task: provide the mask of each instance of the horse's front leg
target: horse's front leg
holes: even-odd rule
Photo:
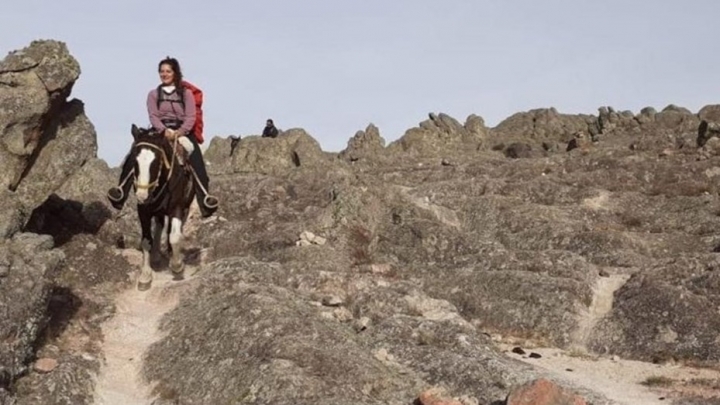
[[[184,262],[182,251],[182,244],[183,240],[182,229],[183,222],[182,219],[175,215],[170,217],[170,231],[169,240],[171,251],[170,267],[173,274],[178,280],[183,278]]]
[[[143,263],[141,269],[141,273],[138,279],[138,290],[145,291],[151,287],[153,277],[151,263],[151,250],[153,247],[153,241],[151,233],[152,216],[139,206],[138,211],[140,220],[142,237],[141,247],[143,254]]]

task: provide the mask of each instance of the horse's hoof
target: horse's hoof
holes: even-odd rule
[[[175,281],[185,280],[184,279],[184,273],[182,269],[178,270],[180,271],[172,271],[173,279]]]
[[[138,283],[137,287],[139,291],[146,291],[150,289],[152,282],[153,281],[149,281],[147,282],[138,282]]]
[[[171,273],[173,274],[174,280],[181,280],[183,279],[184,269],[184,263],[180,262],[182,263],[171,265]]]

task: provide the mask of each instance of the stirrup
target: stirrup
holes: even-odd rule
[[[219,200],[215,197],[210,195],[206,195],[203,199],[203,204],[206,208],[210,209],[214,209],[218,208],[219,202]],[[213,204],[209,203],[209,199],[214,199],[215,203]]]
[[[120,187],[117,186],[110,188],[107,193],[107,197],[110,201],[118,203],[122,202],[125,195],[124,190]],[[119,191],[119,197],[115,198],[112,194],[113,190],[114,192],[115,190]]]

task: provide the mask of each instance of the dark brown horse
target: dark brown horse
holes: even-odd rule
[[[189,164],[183,165],[175,152],[178,142],[173,145],[161,134],[152,129],[141,129],[133,124],[131,130],[134,140],[132,151],[135,159],[134,173],[134,186],[142,235],[143,264],[138,282],[138,290],[146,290],[150,288],[153,277],[151,263],[155,262],[160,252],[164,226],[168,226],[168,250],[171,255],[170,268],[176,279],[182,278],[184,263],[182,253],[182,228],[187,218],[190,206],[195,196]]]

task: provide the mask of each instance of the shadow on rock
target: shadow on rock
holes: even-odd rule
[[[39,336],[35,344],[35,351],[37,351],[47,343],[54,340],[62,334],[82,305],[82,300],[69,289],[64,287],[53,287],[50,297],[46,314],[48,318],[47,324]]]
[[[77,201],[64,199],[52,193],[47,200],[33,211],[24,231],[40,234],[46,234],[52,236],[56,247],[61,247],[72,239],[76,234],[96,234],[106,221],[110,219],[112,214],[108,208],[98,200],[85,204]]]

